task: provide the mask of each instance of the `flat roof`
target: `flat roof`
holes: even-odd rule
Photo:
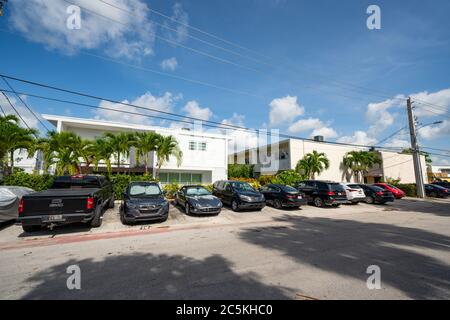
[[[104,131],[111,130],[123,129],[141,131],[156,131],[171,134],[175,134],[193,136],[205,137],[221,139],[231,139],[227,135],[189,130],[185,130],[176,128],[172,128],[144,125],[140,124],[116,122],[104,120],[94,119],[80,118],[56,115],[42,114],[42,117],[56,127],[59,121],[72,127],[94,129],[99,129],[100,126]]]

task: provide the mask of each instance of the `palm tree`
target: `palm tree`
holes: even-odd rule
[[[179,149],[177,140],[173,136],[169,135],[170,136],[160,136],[157,143],[156,149],[157,165],[156,176],[157,180],[159,177],[160,167],[170,160],[170,156],[174,156],[176,158],[178,168],[181,164],[183,155],[181,150]]]
[[[149,158],[148,156],[149,152],[155,151],[158,143],[161,139],[161,135],[154,132],[139,132],[135,134],[135,141],[134,145],[137,153],[138,159],[143,158],[145,169],[145,174],[148,175],[148,166]]]
[[[84,169],[84,173],[88,173],[90,165],[95,162],[95,158],[97,154],[95,147],[95,142],[91,140],[83,139],[82,138],[78,151],[80,157],[82,158],[85,165]]]
[[[319,174],[330,167],[330,162],[325,153],[320,153],[315,150],[311,153],[306,154],[297,164],[296,167],[296,171],[305,175],[310,179],[314,180],[316,174]]]
[[[364,174],[368,172],[370,168],[371,168],[376,164],[381,164],[381,160],[376,152],[370,151],[351,151],[346,154],[343,159],[343,164],[346,168],[350,169],[356,178],[357,182],[362,182],[363,180]]]
[[[94,147],[95,153],[94,160],[93,162],[95,170],[98,170],[99,162],[103,160],[105,164],[109,175],[112,171],[111,158],[114,153],[114,149],[112,145],[106,139],[102,138],[97,138],[94,143]]]
[[[0,134],[1,138],[0,147],[0,158],[3,167],[3,164],[7,154],[9,155],[9,162],[10,166],[9,171],[12,174],[14,170],[14,151],[21,149],[25,149],[29,157],[33,155],[33,147],[37,133],[36,129],[29,129],[23,128],[19,126],[19,121],[17,117],[13,115],[6,115],[3,117],[0,116]]]
[[[117,166],[119,172],[120,170],[120,162],[121,155],[128,157],[130,153],[130,147],[132,147],[134,143],[134,133],[129,133],[122,132],[117,134],[111,133],[105,133],[104,136],[113,149],[117,160]]]
[[[79,151],[82,141],[82,139],[77,135],[71,132],[63,132],[59,133],[52,131],[48,133],[48,134],[46,139],[40,139],[34,149],[40,150],[44,153],[45,167],[46,171],[50,165],[55,164],[56,166],[56,174],[58,175],[80,173],[80,160],[79,162],[80,155]]]

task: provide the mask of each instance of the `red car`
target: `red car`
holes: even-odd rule
[[[376,183],[373,185],[375,185],[393,193],[393,194],[396,199],[400,199],[406,196],[406,193],[400,189],[392,185],[385,183]]]

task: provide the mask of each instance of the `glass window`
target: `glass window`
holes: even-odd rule
[[[172,183],[177,183],[181,181],[179,181],[180,179],[180,174],[178,173],[169,173],[169,181],[167,182]]]
[[[128,193],[132,196],[147,196],[158,195],[162,192],[161,191],[158,185],[154,184],[150,184],[152,185],[132,185],[130,188],[130,192]]]
[[[191,181],[191,174],[189,173],[181,173],[181,181],[179,182],[184,183],[190,183]]]
[[[202,174],[192,174],[192,183],[201,183],[202,181]]]
[[[189,150],[196,150],[197,148],[197,143],[194,141],[190,141],[189,144]]]
[[[160,182],[167,183],[168,181],[168,174],[166,173],[161,173],[160,172],[159,177]]]
[[[206,148],[207,146],[206,142],[200,142],[199,145],[199,150],[202,151],[206,151]]]
[[[210,195],[211,193],[206,189],[202,187],[188,187],[190,188],[186,188],[186,194],[189,196],[195,196]]]

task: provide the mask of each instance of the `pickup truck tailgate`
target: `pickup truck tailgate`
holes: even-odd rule
[[[83,213],[92,211],[92,209],[87,209],[87,200],[96,189],[50,189],[46,191],[35,193],[31,197],[23,196],[23,212],[19,215],[22,217],[40,215],[54,215],[76,213]]]

